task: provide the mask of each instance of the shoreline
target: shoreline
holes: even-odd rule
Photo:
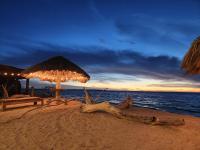
[[[188,96],[189,93],[175,93],[146,92],[132,92],[104,91],[106,92],[98,91],[88,90],[93,97],[97,97],[101,92],[101,96],[98,100],[98,102],[106,100],[110,101],[112,103],[118,103],[122,100],[128,95],[132,97],[133,99],[134,104],[141,107],[146,108],[146,107],[160,110],[169,112],[182,114],[186,115],[190,115],[200,117],[200,111],[198,106],[200,102],[199,101],[200,95],[196,93],[192,93]],[[76,98],[83,99],[84,95],[84,94],[83,90],[79,90],[74,90],[62,91],[61,94],[62,96],[67,98],[70,97]],[[44,91],[45,90],[36,90],[36,92],[35,92],[37,96],[41,97],[41,94],[38,93],[43,93],[47,92],[48,94],[48,90]],[[195,104],[197,105],[193,105],[193,103]]]

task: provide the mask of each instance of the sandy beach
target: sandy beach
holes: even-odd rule
[[[173,127],[175,126],[159,126],[147,125],[142,123],[116,118],[109,114],[101,112],[95,113],[80,113],[80,102],[71,101],[68,105],[63,105],[48,107],[31,111],[20,119],[15,119],[29,110],[34,109],[34,107],[29,107],[9,110],[4,112],[0,112],[0,149],[14,149],[19,150],[23,149],[36,150],[45,149],[50,150],[54,149],[65,150],[135,150],[178,150],[196,150],[200,149],[199,140],[200,142],[200,118],[163,112],[154,110],[134,107],[131,109],[127,110],[127,113],[149,116],[155,116],[162,119],[171,118],[184,118],[186,124],[183,126]],[[7,123],[4,122],[11,120],[13,120]]]
[[[0,150],[200,150],[200,0],[101,0],[0,0],[0,133]]]

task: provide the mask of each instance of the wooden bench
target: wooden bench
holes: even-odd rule
[[[33,102],[34,105],[37,105],[37,102],[41,102],[41,106],[42,105],[44,104],[44,100],[42,98],[36,97],[26,97],[22,98],[14,98],[2,99],[1,98],[0,103],[2,106],[2,111],[6,110],[6,106],[9,105],[14,105],[18,104],[29,103]]]

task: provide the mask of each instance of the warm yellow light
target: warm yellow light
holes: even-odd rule
[[[14,73],[11,73],[12,76],[14,76]]]
[[[85,76],[84,76],[80,73],[69,71],[64,71],[66,70],[61,71],[55,70],[56,71],[52,70],[48,70],[50,71],[39,71],[28,74],[23,75],[27,78],[39,78],[40,80],[44,80],[52,82],[57,82],[57,80],[60,80],[62,82],[68,81],[71,80],[76,81],[85,82],[90,79],[89,78]],[[59,79],[58,78],[59,76]]]
[[[5,75],[7,75],[6,71],[4,74]]]

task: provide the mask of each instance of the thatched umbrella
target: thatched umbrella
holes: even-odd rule
[[[199,74],[200,72],[200,37],[199,37],[195,39],[192,44],[190,48],[186,54],[183,60],[182,64],[182,68],[185,69],[187,74]]]
[[[28,68],[22,72],[25,78],[38,78],[41,80],[45,81],[56,82],[56,99],[59,99],[60,97],[60,91],[61,87],[60,83],[63,82],[71,80],[76,81],[82,82],[83,83],[87,82],[90,78],[90,77],[85,71],[75,64],[61,56],[56,56],[33,66]]]

